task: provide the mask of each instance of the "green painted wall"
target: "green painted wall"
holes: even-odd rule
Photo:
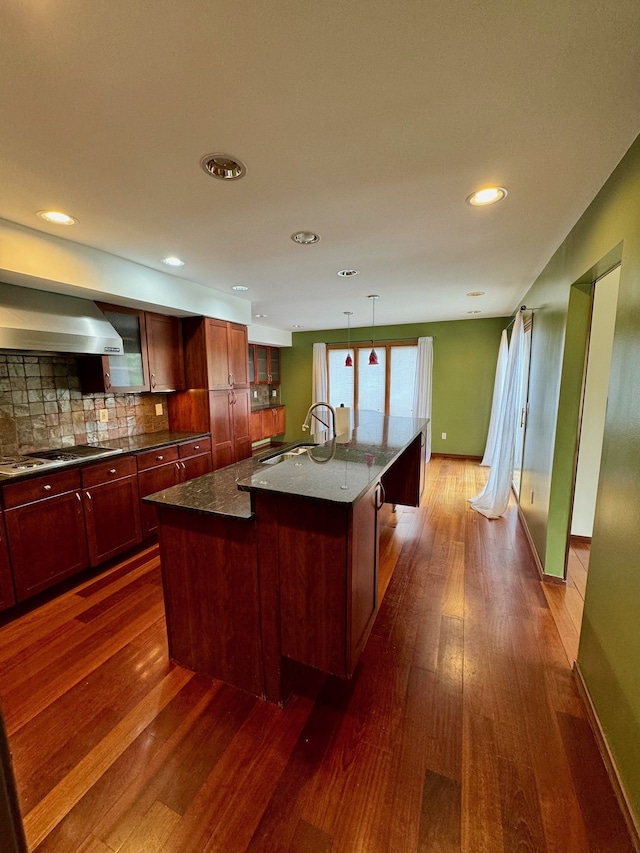
[[[508,322],[507,318],[476,319],[470,320],[376,327],[376,340],[410,339],[422,336],[434,336],[433,394],[432,401],[432,452],[482,456],[487,435],[496,364],[501,332]],[[346,329],[323,331],[294,333],[292,348],[282,348],[282,401],[287,407],[287,442],[304,436],[300,428],[311,401],[312,343],[346,341]],[[351,340],[371,340],[371,328],[352,328]],[[447,440],[441,440],[441,432],[447,432]]]
[[[575,449],[575,433],[566,427],[575,421],[575,387],[585,344],[578,328],[581,321],[570,309],[570,297],[578,284],[587,283],[621,260],[620,286],[600,479],[578,661],[637,819],[640,823],[640,563],[638,534],[640,511],[640,248],[640,141],[639,137],[563,243],[523,301],[540,310],[535,313],[530,382],[530,409],[525,448],[525,489],[534,489],[534,505],[521,505],[539,555],[549,573],[558,574],[562,562],[571,490],[572,467],[568,462]]]

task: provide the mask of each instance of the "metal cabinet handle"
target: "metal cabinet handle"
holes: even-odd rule
[[[163,455],[159,455],[155,458],[159,461],[161,461],[165,458],[164,457]]]
[[[53,487],[49,484],[45,484],[43,487],[44,490],[46,491],[50,491],[52,488]]]
[[[77,500],[81,503],[82,501],[81,496],[79,492],[75,492]]]
[[[154,388],[156,387],[155,373],[151,373],[151,387]]]
[[[375,506],[376,510],[380,510],[385,502],[386,498],[386,493],[382,482],[379,482],[376,487],[376,491]],[[380,503],[378,505],[378,488],[379,490]]]
[[[194,450],[198,450],[200,449],[200,445],[195,445],[194,448]]]
[[[111,470],[110,468],[108,474],[115,474],[117,471],[117,469],[113,468]]]
[[[183,470],[186,470],[186,465],[183,461],[181,464]]]
[[[111,379],[110,374],[109,372],[105,372],[104,376],[105,382],[105,386],[108,390],[111,386]]]
[[[231,373],[229,373],[228,376],[228,383],[230,387],[233,385],[233,377]]]

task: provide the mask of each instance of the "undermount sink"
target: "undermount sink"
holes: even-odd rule
[[[300,446],[292,448],[284,452],[268,458],[261,460],[261,464],[272,465],[277,464],[283,461],[296,458],[308,452],[310,445],[305,446]]]

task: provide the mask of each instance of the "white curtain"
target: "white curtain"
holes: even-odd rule
[[[497,440],[497,433],[499,412],[501,407],[507,369],[509,344],[508,343],[507,331],[505,328],[502,333],[499,350],[494,384],[493,397],[490,421],[486,445],[484,455],[480,465],[483,466],[491,466],[494,457]]]
[[[328,402],[328,381],[326,347],[326,343],[313,343],[313,350],[312,379],[312,403],[323,402]],[[312,416],[310,428],[310,432],[318,441],[325,441],[328,437],[328,432],[316,418]],[[318,414],[324,419],[328,418],[329,412],[324,409],[318,409]]]
[[[416,374],[414,389],[413,411],[416,418],[429,418],[429,423],[427,428],[426,461],[429,461],[431,454],[431,427],[432,393],[433,342],[433,337],[423,337],[418,339]]]
[[[496,442],[489,477],[483,490],[473,498],[469,499],[472,507],[488,518],[498,518],[504,513],[508,505],[513,475],[515,444],[515,438],[520,410],[520,389],[522,377],[524,342],[522,314],[517,314],[509,347],[508,360],[502,402],[498,415],[496,430]]]

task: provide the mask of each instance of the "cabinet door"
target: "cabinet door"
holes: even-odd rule
[[[228,343],[229,371],[232,377],[232,384],[236,388],[248,387],[249,383],[248,356],[247,327],[243,325],[234,323],[228,323]]]
[[[286,430],[286,410],[284,406],[280,406],[273,409],[274,415],[274,435],[282,435]]]
[[[182,459],[180,460],[181,470],[181,481],[184,482],[203,475],[210,472],[212,468],[212,461],[210,452]]]
[[[115,555],[142,541],[137,475],[126,477],[91,487],[83,489],[88,544],[91,565],[95,566]]]
[[[206,323],[206,352],[208,389],[213,390],[220,390],[231,387],[232,377],[229,362],[227,325],[225,321],[207,318]]]
[[[268,347],[264,346],[256,346],[255,350],[256,364],[256,371],[255,382],[258,384],[267,384],[269,374]]]
[[[262,425],[262,411],[253,411],[251,414],[250,426],[252,443],[262,440],[263,436]]]
[[[351,525],[351,546],[350,615],[348,624],[347,659],[347,668],[349,673],[353,672],[371,629],[377,611],[378,537],[378,512],[382,504],[382,489],[377,483],[353,506]]]
[[[0,510],[0,611],[14,604],[15,600],[12,577],[11,573],[5,532],[3,515]]]
[[[212,440],[213,469],[219,469],[230,464],[234,461],[233,427],[231,413],[233,394],[232,390],[214,391],[209,393],[210,420],[210,429]]]
[[[181,479],[181,464],[177,461],[171,461],[139,472],[138,477],[139,494],[141,499],[146,496],[170,487],[178,483]],[[143,539],[147,537],[157,530],[157,516],[155,506],[141,501],[141,526]]]
[[[249,343],[248,350],[248,373],[249,383],[255,383],[255,345]]]
[[[84,569],[88,566],[87,546],[81,496],[79,492],[75,491],[5,510],[5,518],[17,600],[21,601]]]
[[[177,390],[185,389],[183,346],[182,339],[181,322],[179,318],[166,316],[153,313],[146,313],[146,330],[150,386],[151,392],[161,392]]]
[[[280,384],[280,352],[279,348],[273,347],[269,347],[268,352],[268,364],[269,384],[275,385]]]
[[[104,391],[124,391],[137,392],[150,390],[147,352],[145,315],[143,311],[118,307],[100,305],[106,317],[123,339],[124,355],[103,357],[102,362],[106,365],[104,384]]]
[[[233,461],[238,461],[251,457],[251,423],[250,392],[248,388],[246,389],[233,389],[232,417],[234,452],[234,457]]]

